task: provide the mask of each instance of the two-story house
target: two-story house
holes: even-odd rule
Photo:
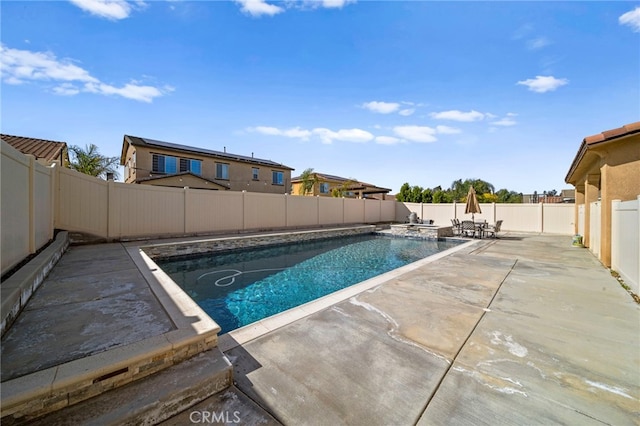
[[[223,152],[210,150],[134,136],[124,135],[120,164],[124,167],[124,182],[152,185],[178,187],[186,187],[202,189],[242,191],[283,194],[287,192],[291,185],[291,167],[269,160],[233,154],[226,152],[226,147]]]
[[[378,187],[374,185],[356,180],[328,174],[314,172],[310,175],[313,182],[313,189],[305,194],[302,192],[303,180],[302,176],[292,177],[292,195],[325,196],[341,196],[349,198],[373,198],[374,194],[379,194],[384,201],[386,195],[391,191],[390,189]]]

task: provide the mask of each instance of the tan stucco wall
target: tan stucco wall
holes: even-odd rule
[[[634,134],[612,141],[595,145],[589,148],[582,161],[576,169],[579,173],[575,173],[571,182],[576,188],[575,220],[577,230],[579,205],[585,204],[585,234],[583,239],[585,246],[590,247],[590,234],[589,229],[590,219],[589,204],[600,199],[601,205],[600,247],[599,252],[600,259],[605,266],[611,267],[611,201],[616,200],[626,201],[636,199],[640,193],[640,134]]]
[[[152,153],[198,160],[202,160],[202,177],[206,178],[235,191],[241,191],[283,194],[287,192],[291,184],[291,171],[284,168],[272,167],[265,165],[255,165],[250,163],[230,161],[189,153],[180,154],[174,151],[155,147],[151,148],[139,147],[130,147],[126,155],[128,161],[135,149],[136,153],[136,169],[135,178],[140,179],[152,176]],[[229,180],[216,179],[216,163],[229,164]],[[272,185],[272,171],[283,171],[283,185]],[[259,168],[259,179],[253,181],[252,168]],[[125,183],[133,182],[134,179],[125,180]]]

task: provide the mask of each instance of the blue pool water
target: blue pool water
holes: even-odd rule
[[[458,242],[389,237],[371,234],[361,236],[302,243],[205,256],[193,259],[159,261],[156,263],[222,327],[221,333],[225,333],[397,268],[455,246]]]

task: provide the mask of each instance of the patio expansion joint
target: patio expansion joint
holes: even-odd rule
[[[487,313],[491,312],[490,308],[502,287],[515,268],[519,259],[515,259],[509,270],[505,275],[496,289],[491,299],[483,310],[482,314],[469,333],[448,365],[444,373],[441,377],[430,396],[421,410],[413,424],[417,424],[428,408],[432,400],[453,367],[458,357],[481,322]],[[474,252],[469,254],[475,254]]]

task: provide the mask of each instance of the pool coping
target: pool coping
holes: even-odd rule
[[[479,240],[470,240],[451,248],[369,279],[329,294],[322,297],[282,312],[229,332],[218,336],[218,347],[222,352],[226,352],[298,320],[331,307],[352,297],[381,285],[399,276],[479,243]]]
[[[15,418],[34,418],[83,401],[117,387],[125,385],[177,364],[207,350],[217,347],[220,328],[188,295],[153,263],[139,247],[121,244],[122,249],[126,251],[173,326],[172,330],[137,341],[63,363],[2,382],[0,397],[0,417],[5,419],[11,416]]]

